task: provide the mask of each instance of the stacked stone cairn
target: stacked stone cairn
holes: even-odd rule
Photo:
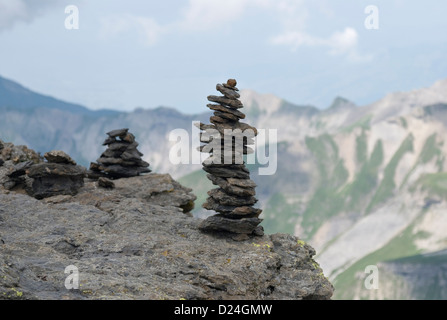
[[[217,231],[224,231],[229,232],[242,239],[247,239],[249,234],[263,235],[263,229],[259,225],[262,221],[259,216],[263,210],[252,207],[258,200],[254,197],[256,184],[251,180],[249,171],[245,166],[243,156],[254,152],[248,145],[254,144],[254,139],[257,134],[256,128],[238,121],[245,118],[245,114],[238,110],[244,107],[239,99],[240,95],[236,87],[237,81],[230,78],[225,84],[217,84],[216,89],[224,96],[208,96],[208,100],[213,103],[206,106],[215,112],[210,118],[211,124],[198,124],[201,131],[200,141],[206,143],[198,148],[202,152],[210,153],[210,157],[203,162],[203,170],[207,172],[207,176],[217,188],[208,192],[209,197],[202,206],[206,209],[218,212],[218,214],[210,216],[203,221],[199,227],[202,231],[210,232]]]
[[[135,141],[135,137],[132,133],[128,132],[129,128],[124,128],[111,131],[107,133],[108,137],[102,144],[107,146],[107,148],[97,160],[97,163],[91,163],[88,173],[88,177],[92,179],[107,178],[114,179],[138,176],[143,173],[148,173],[152,171],[148,168],[150,164],[140,158],[144,155],[137,149],[139,144]],[[101,185],[105,179],[101,179]]]

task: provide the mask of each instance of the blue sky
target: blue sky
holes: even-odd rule
[[[162,105],[176,108],[186,114],[206,111],[206,95],[215,94],[215,84],[231,77],[236,78],[240,89],[252,89],[261,93],[272,93],[293,103],[327,108],[336,96],[343,96],[361,106],[371,103],[394,91],[404,91],[429,86],[437,80],[447,78],[447,1],[443,0],[336,0],[174,0],[158,1],[70,0],[0,0],[0,75],[19,82],[29,88],[67,101],[81,103],[92,109],[106,108],[131,111],[137,107],[152,108]],[[379,30],[365,29],[365,7],[375,5],[379,11]],[[66,30],[65,25],[67,5],[76,5],[79,10],[79,30]]]

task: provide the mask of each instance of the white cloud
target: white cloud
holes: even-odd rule
[[[358,44],[358,34],[356,30],[347,26],[342,32],[337,31],[332,35],[328,41],[328,44],[331,49],[331,53],[336,54],[343,54],[351,52],[353,50],[355,50]]]
[[[233,22],[242,19],[246,14],[252,10],[263,10],[275,15],[279,15],[279,20],[286,24],[288,28],[297,27],[302,27],[307,16],[307,12],[303,4],[305,0],[227,0],[223,2],[207,0],[189,0],[188,4],[184,10],[181,20],[169,27],[170,30],[175,30],[200,31],[205,32],[219,28],[224,28]],[[262,23],[261,20],[256,23]]]
[[[341,31],[337,31],[333,33],[328,37],[317,37],[306,31],[306,25],[310,16],[307,4],[305,0],[281,0],[276,2],[276,10],[280,16],[282,32],[274,37],[270,38],[270,43],[274,45],[281,45],[289,47],[292,51],[296,51],[301,47],[317,47],[326,48],[329,55],[342,55],[347,57],[347,59],[353,62],[368,61],[372,60],[372,55],[361,55],[358,50],[359,38],[358,32],[353,27],[346,27]],[[319,9],[326,17],[330,17],[334,15],[330,8],[325,4],[320,4]]]
[[[302,46],[313,47],[318,46],[327,47],[330,49],[330,53],[335,54],[340,54],[347,53],[357,47],[358,39],[358,35],[355,29],[347,27],[341,32],[338,31],[334,33],[328,38],[319,38],[302,31],[287,31],[271,39],[271,43],[278,45],[285,45],[289,46],[294,50]]]
[[[344,55],[352,62],[370,62],[373,58],[373,54],[360,54],[358,46],[358,34],[356,30],[350,27],[346,27],[343,32],[335,32],[330,38],[328,42],[330,49],[329,53],[336,55]]]
[[[361,55],[358,50],[358,32],[353,28],[347,27],[342,31],[336,31],[329,38],[315,37],[303,31],[287,31],[282,34],[276,36],[271,39],[270,42],[275,45],[282,45],[289,46],[294,52],[300,47],[320,47],[327,48],[330,55],[345,55],[350,61],[355,62],[369,61],[373,58],[372,55]]]
[[[123,14],[119,16],[111,16],[101,19],[101,29],[100,33],[103,38],[109,38],[125,32],[138,30],[142,36],[143,42],[148,45],[154,45],[162,34],[167,34],[181,30],[185,30],[188,32],[203,32],[224,26],[226,24],[241,18],[248,9],[252,7],[266,6],[274,0],[226,0],[224,3],[215,1],[205,0],[189,0],[188,4],[183,11],[180,20],[168,24],[162,25],[152,18],[127,14]]]
[[[306,31],[306,25],[310,17],[307,0],[228,0],[221,2],[206,0],[189,0],[177,21],[162,25],[152,18],[125,14],[112,18],[102,19],[102,35],[106,37],[112,37],[118,34],[135,30],[139,32],[143,43],[154,46],[162,35],[181,31],[188,32],[207,32],[219,28],[224,28],[233,22],[244,18],[247,13],[254,9],[266,11],[274,15],[279,22],[282,32],[270,39],[270,44],[288,46],[294,51],[301,47],[325,47],[329,55],[342,55],[353,61],[371,60],[371,56],[362,56],[358,51],[359,36],[355,28],[347,27],[341,31],[334,32],[327,38],[314,36]],[[329,9],[323,6],[326,17]],[[262,23],[261,20],[255,23]]]
[[[142,17],[136,17],[135,20],[136,25],[140,28],[140,30],[144,36],[144,37],[146,44],[150,45],[155,44],[158,40],[161,34],[164,32],[164,28],[161,26],[154,20],[150,18]]]
[[[295,51],[302,46],[306,46],[311,47],[319,45],[324,45],[327,41],[313,37],[305,32],[299,31],[288,31],[276,36],[271,39],[271,43],[277,45],[285,45],[291,47],[292,50]]]
[[[180,31],[193,32],[207,32],[219,28],[225,28],[226,25],[243,18],[246,13],[254,9],[266,10],[280,16],[279,20],[286,24],[288,28],[297,27],[302,27],[307,16],[307,12],[304,8],[303,4],[305,0],[228,0],[222,2],[207,0],[189,0],[187,4],[181,13],[181,18],[168,24],[162,25],[152,18],[132,15],[128,14],[122,14],[118,16],[111,16],[101,19],[101,36],[105,38],[110,38],[122,33],[138,30],[143,36],[143,40],[147,45],[151,45],[155,44],[162,34],[167,34]]]
[[[239,18],[242,14],[247,1],[245,0],[226,0],[222,5],[216,6],[216,2],[205,0],[190,0],[188,5],[184,11],[183,19],[179,24],[190,29],[197,30],[201,30],[218,26],[222,24]]]
[[[56,3],[55,0],[41,0],[37,1],[33,0],[0,0],[0,31],[8,29],[14,26],[18,22],[31,22],[35,17],[39,15],[52,4]]]
[[[123,33],[136,31],[140,36],[141,42],[145,45],[154,45],[158,40],[160,36],[166,30],[153,19],[146,17],[125,14],[120,16],[109,16],[101,19],[100,21],[101,25],[100,36],[105,39],[112,38]]]
[[[305,0],[278,0],[272,2],[270,8],[272,12],[277,14],[280,21],[283,29],[288,30],[303,30],[309,17],[309,13],[305,4]]]

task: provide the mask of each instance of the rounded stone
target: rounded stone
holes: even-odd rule
[[[237,85],[237,81],[234,79],[228,79],[227,81],[227,85],[231,87],[235,87]]]

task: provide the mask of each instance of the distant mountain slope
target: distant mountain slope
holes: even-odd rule
[[[0,136],[3,140],[26,145],[42,153],[54,149],[63,150],[68,153],[81,164],[88,166],[90,162],[95,161],[104,150],[102,143],[106,137],[105,133],[116,128],[127,127],[131,128],[140,144],[140,149],[145,155],[145,160],[149,161],[152,168],[166,173],[173,166],[168,162],[170,144],[166,142],[170,131],[177,128],[184,128],[191,131],[191,121],[196,120],[206,120],[208,112],[201,115],[185,115],[172,108],[161,107],[151,110],[137,109],[131,113],[108,110],[93,111],[83,106],[66,102],[47,96],[36,93],[15,82],[0,77]],[[179,165],[172,170],[174,175],[179,176],[192,170],[186,165]]]
[[[37,108],[44,108],[61,110],[75,114],[78,114],[94,116],[100,116],[108,114],[117,114],[120,112],[109,110],[92,111],[85,107],[80,105],[62,101],[49,96],[39,94],[32,91],[13,81],[0,77],[0,109],[5,110],[33,110]]]

